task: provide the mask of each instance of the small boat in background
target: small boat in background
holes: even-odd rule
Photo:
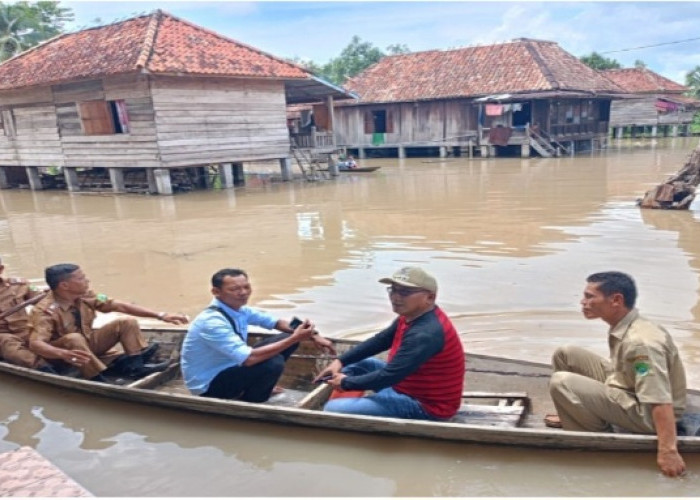
[[[339,170],[340,172],[349,173],[364,173],[373,172],[381,168],[380,166],[359,167],[349,168],[344,168],[341,166],[339,166]]]

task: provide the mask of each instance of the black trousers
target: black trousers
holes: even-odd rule
[[[256,403],[268,400],[284,369],[285,362],[298,347],[298,342],[278,354],[266,360],[251,366],[240,365],[223,370],[217,374],[210,384],[208,390],[201,396],[225,399],[233,399]],[[291,334],[282,333],[257,343],[253,347],[258,347],[287,339]]]

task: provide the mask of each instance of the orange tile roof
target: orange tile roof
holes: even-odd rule
[[[5,62],[0,65],[0,90],[27,87],[143,70],[153,73],[269,78],[276,79],[306,79],[311,75],[303,68],[246,45],[157,10],[151,14],[108,25],[60,35]]]
[[[473,97],[493,94],[556,91],[574,91],[592,93],[622,93],[621,88],[559,47],[555,42],[526,39],[519,39],[506,43],[441,51],[437,50],[386,57],[360,74],[346,82],[345,88],[358,94],[361,102],[396,102],[460,97]]]
[[[630,93],[682,93],[688,90],[688,88],[645,68],[625,68],[623,69],[615,69],[603,70],[602,74]]]

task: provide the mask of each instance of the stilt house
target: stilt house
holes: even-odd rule
[[[360,74],[346,82],[345,87],[360,98],[356,101],[337,104],[335,126],[336,140],[340,146],[358,150],[360,158],[370,150],[387,149],[403,158],[412,149],[439,149],[441,156],[467,148],[470,154],[475,150],[483,156],[506,154],[551,156],[598,148],[607,142],[611,100],[623,92],[618,86],[565,51],[554,42],[528,39],[518,39],[507,43],[450,50],[435,50],[386,57]]]
[[[660,135],[687,135],[696,110],[700,109],[700,101],[683,95],[688,88],[645,68],[606,69],[603,74],[630,94],[635,94],[636,98],[617,101],[612,104],[610,125],[615,131],[615,136],[621,138],[627,126],[631,137],[646,133],[653,137]]]
[[[46,187],[47,177],[41,174],[47,168],[64,174],[49,177],[66,183],[68,190],[81,190],[89,171],[107,173],[108,190],[123,191],[129,187],[133,173],[150,191],[167,194],[193,177],[215,182],[218,174],[222,186],[232,186],[235,177],[242,179],[242,162],[265,160],[280,161],[283,176],[290,176],[290,139],[286,116],[286,104],[323,103],[332,115],[334,98],[349,98],[343,90],[319,79],[301,67],[160,11],[109,25],[61,35],[0,64],[0,188],[26,183],[36,190]],[[332,151],[332,136],[329,132],[324,146]]]

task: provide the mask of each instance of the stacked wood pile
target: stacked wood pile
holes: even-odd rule
[[[688,161],[676,174],[646,193],[642,199],[638,200],[638,205],[642,208],[665,209],[675,209],[677,210],[688,209],[696,194],[696,188],[700,183],[700,147],[698,147],[692,153]]]

